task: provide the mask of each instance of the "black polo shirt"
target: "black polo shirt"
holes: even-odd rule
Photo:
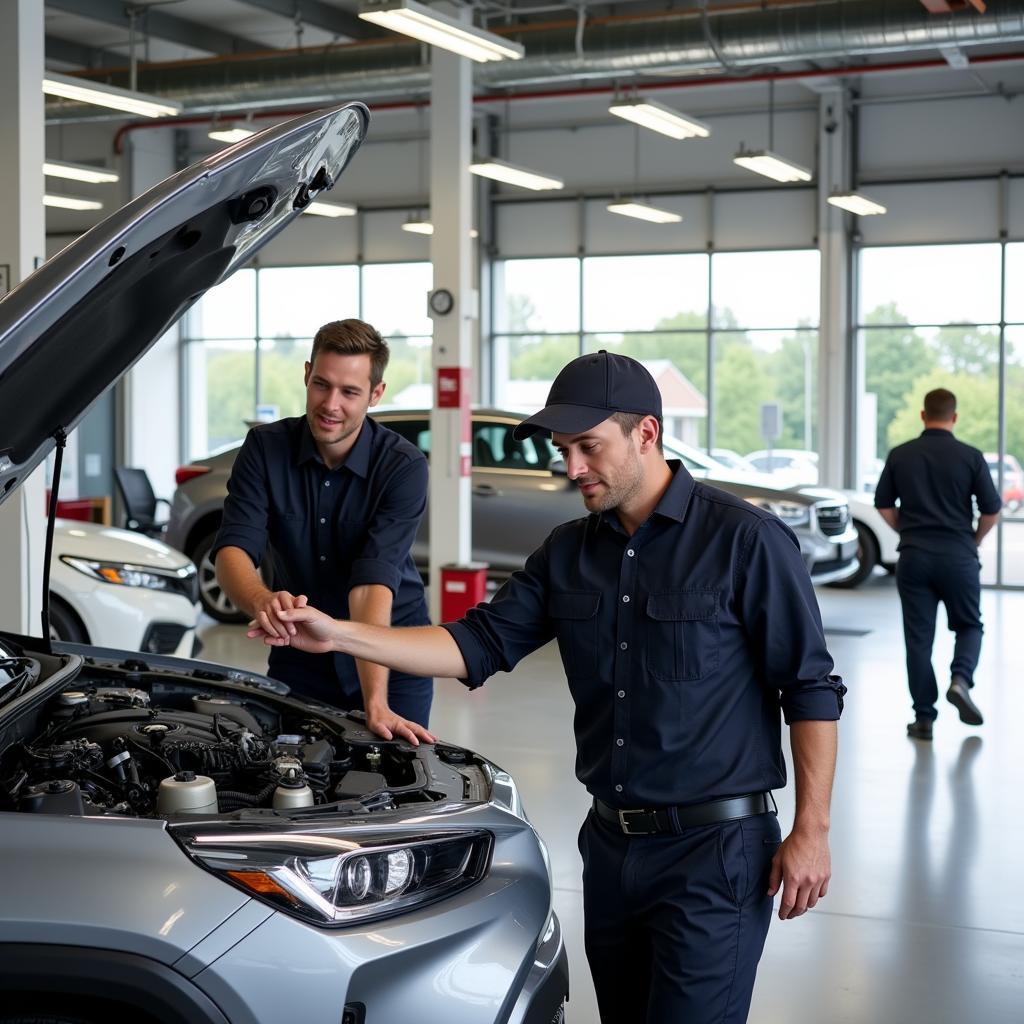
[[[981,514],[997,514],[1002,506],[982,452],[956,439],[951,431],[940,428],[927,428],[918,437],[891,450],[879,479],[874,498],[876,508],[892,508],[899,504],[899,550],[918,549],[946,556],[960,551],[977,559],[977,546],[974,539],[974,499]]]
[[[577,775],[593,795],[620,807],[688,804],[784,786],[787,773],[781,748],[781,709],[787,720],[838,720],[845,690],[826,648],[816,599],[794,535],[777,517],[694,478],[673,460],[674,478],[651,517],[630,538],[613,512],[593,515],[558,527],[488,604],[480,605],[460,621],[445,625],[459,646],[468,669],[467,685],[474,688],[495,671],[512,669],[521,658],[556,637],[576,709]]]
[[[337,618],[349,618],[348,595],[352,588],[372,583],[387,586],[393,593],[392,624],[421,625],[429,622],[422,581],[411,556],[411,547],[425,509],[428,489],[428,467],[422,452],[399,435],[368,417],[344,463],[330,471],[319,455],[305,417],[295,417],[255,427],[248,433],[232,468],[222,524],[210,556],[226,545],[243,549],[258,567],[270,545],[274,552],[274,588],[307,595],[310,604]],[[345,694],[360,691],[355,662],[348,654],[333,654],[334,670]],[[272,648],[269,658],[271,670],[280,665],[309,666],[312,656],[288,647]],[[315,657],[319,667],[326,659]]]

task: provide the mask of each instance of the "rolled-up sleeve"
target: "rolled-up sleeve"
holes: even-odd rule
[[[391,476],[369,523],[366,537],[358,556],[353,561],[348,581],[349,589],[365,585],[385,585],[393,594],[397,593],[401,578],[401,567],[409,554],[426,507],[428,487],[428,470],[426,460],[420,457],[408,461],[405,467]]]
[[[972,489],[977,502],[979,513],[986,515],[995,515],[1002,509],[1002,501],[984,456],[979,452],[975,461],[974,474]]]
[[[886,509],[895,507],[899,495],[896,488],[891,463],[891,459],[887,459],[876,486],[874,498],[874,506],[879,509]]]
[[[472,690],[481,686],[488,677],[498,671],[511,671],[520,660],[552,639],[554,635],[554,626],[547,614],[548,568],[547,543],[528,558],[523,570],[517,571],[499,590],[491,601],[472,608],[462,619],[442,625],[452,636],[459,648],[467,667],[467,675],[461,682]]]
[[[213,559],[222,547],[235,546],[246,552],[257,568],[263,559],[268,539],[268,495],[269,487],[264,459],[257,431],[250,431],[236,457],[227,485],[228,492],[224,505],[222,522],[210,554]]]
[[[762,670],[764,684],[778,694],[786,723],[804,720],[836,720],[841,716],[846,689],[840,677],[832,673],[834,663],[827,650],[817,601],[795,537],[780,521],[763,519],[754,527],[747,541],[739,580],[741,612],[755,658]]]

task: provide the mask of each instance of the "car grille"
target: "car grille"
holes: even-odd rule
[[[846,529],[850,519],[848,506],[844,504],[837,505],[817,506],[816,510],[818,523],[823,533],[828,536],[836,536],[842,534]]]

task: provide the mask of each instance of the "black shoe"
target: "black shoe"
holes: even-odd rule
[[[907,725],[907,735],[911,738],[930,742],[933,738],[933,727],[931,719],[917,718],[915,721]]]
[[[980,711],[973,701],[970,695],[970,689],[965,681],[959,676],[954,676],[945,698],[957,708],[960,719],[963,723],[974,726],[979,726],[983,724],[983,717]]]

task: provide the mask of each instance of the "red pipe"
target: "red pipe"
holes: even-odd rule
[[[867,65],[821,70],[799,70],[747,76],[727,76],[711,78],[685,79],[643,84],[629,87],[639,93],[744,83],[795,80],[890,72],[914,71],[949,67],[945,59],[931,59],[925,61]],[[572,98],[616,93],[616,86],[603,85],[571,89],[543,90],[506,95],[482,94],[473,97],[473,104],[507,103],[528,100]],[[123,152],[124,135],[139,129],[211,123],[214,115],[130,122],[120,128],[114,137],[114,152],[119,155]],[[306,107],[298,109],[232,114],[231,119],[246,117],[278,120],[307,113],[317,108]],[[971,66],[1024,60],[1024,52],[998,55],[979,55],[971,58]],[[370,104],[372,110],[415,109],[429,105],[429,100]]]

